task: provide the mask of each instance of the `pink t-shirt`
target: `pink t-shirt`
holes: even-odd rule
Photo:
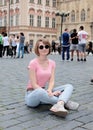
[[[36,75],[37,84],[42,87],[44,87],[48,81],[49,81],[51,76],[52,68],[55,68],[55,62],[54,61],[49,59],[48,61],[49,63],[48,67],[46,69],[42,68],[42,67],[39,63],[36,57],[35,59],[31,60],[28,66],[28,69],[33,69],[35,71]],[[33,88],[32,84],[31,86],[31,82],[29,79],[29,82],[27,86],[27,88]]]

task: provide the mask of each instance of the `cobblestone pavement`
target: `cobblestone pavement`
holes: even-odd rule
[[[90,84],[90,80],[92,75],[93,75],[93,56],[91,56],[91,55],[87,57],[87,62],[78,62],[76,61],[76,57],[74,57],[74,61],[61,61],[61,55],[51,55],[49,56],[50,58],[55,60],[57,65],[56,66],[56,71],[55,86],[63,84],[70,83],[74,86],[74,91],[71,100],[76,101],[80,103],[80,106],[78,111],[69,111],[68,117],[64,118],[58,117],[52,114],[49,110],[50,106],[41,106],[37,108],[33,109],[26,106],[24,101],[25,91],[28,80],[28,73],[27,66],[29,62],[35,55],[33,54],[25,54],[25,56],[23,59],[19,59],[5,58],[0,59],[0,130],[93,130],[93,85]]]

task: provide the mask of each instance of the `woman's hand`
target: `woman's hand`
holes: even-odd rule
[[[47,90],[49,96],[53,96],[53,92],[51,90]]]
[[[55,96],[59,96],[61,93],[61,91],[54,91],[53,94]]]
[[[53,92],[49,90],[47,90],[49,96],[59,96],[61,93],[61,91],[57,91]]]

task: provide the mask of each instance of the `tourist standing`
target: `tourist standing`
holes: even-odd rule
[[[8,38],[7,33],[4,33],[3,42],[3,55],[4,57],[6,51],[6,55],[8,58],[9,54],[9,44],[10,46],[9,41],[9,36]]]
[[[73,32],[70,37],[71,37],[70,40],[71,40],[71,44],[70,48],[71,52],[71,61],[73,61],[74,53],[74,51],[76,51],[77,59],[78,62],[79,60],[79,56],[78,43],[78,38],[77,34],[78,34],[76,29],[73,29]]]
[[[80,26],[79,30],[81,31],[78,32],[79,44],[79,52],[81,60],[82,61],[86,61],[86,45],[88,37],[88,33],[85,31],[84,30],[84,26]]]
[[[13,53],[12,57],[15,58],[16,56],[16,50],[17,46],[15,36],[15,34],[13,34],[11,40],[12,51]]]
[[[20,58],[20,52],[23,52],[21,54],[21,58],[25,57],[24,56],[24,47],[25,37],[23,32],[21,32],[19,38],[19,43],[18,54],[17,58]]]
[[[3,45],[3,37],[0,33],[0,57],[2,57]]]
[[[66,60],[68,61],[70,57],[70,36],[67,28],[66,28],[61,37],[63,38],[61,38],[62,40],[62,59],[64,62],[65,58],[65,51],[66,53]]]

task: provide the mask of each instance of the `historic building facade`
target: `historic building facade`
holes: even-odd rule
[[[62,31],[66,28],[67,28],[71,31],[73,28],[77,28],[75,29],[79,30],[79,28],[82,24],[83,25],[85,29],[89,34],[90,35],[89,39],[92,40],[93,40],[93,10],[92,6],[93,0],[58,0],[57,3],[58,7],[57,5],[57,10],[58,8],[59,12],[68,12],[69,10],[69,16],[65,18],[65,16],[63,22]],[[61,21],[60,16],[57,21],[58,35],[60,35],[60,33]]]
[[[22,0],[0,0],[0,27],[6,26],[8,34],[16,34],[16,35],[20,33],[20,32],[24,32],[24,33],[26,37],[26,41],[34,43],[36,42],[38,38],[46,37],[47,38],[51,41],[54,39],[55,40],[57,36],[56,23],[56,19],[55,15],[56,9],[56,0]]]
[[[0,0],[0,27],[6,27],[7,32],[10,34],[18,34],[23,31],[26,37],[26,41],[30,42],[35,43],[38,38],[45,37],[49,39],[50,41],[59,39],[59,37],[62,29],[62,33],[64,29],[67,28],[68,28],[70,32],[73,28],[76,28],[78,31],[81,24],[82,25],[84,26],[86,31],[89,33],[91,41],[92,39],[93,41],[93,11],[92,4],[93,0]],[[67,13],[69,10],[69,16],[65,17],[63,17],[63,22],[60,16],[56,16],[57,11],[58,11],[61,13]]]

